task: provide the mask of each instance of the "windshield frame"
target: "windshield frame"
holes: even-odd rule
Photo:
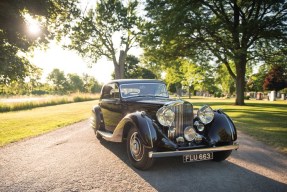
[[[119,93],[120,91],[121,98],[125,99],[129,98],[144,97],[156,97],[165,98],[169,98],[169,93],[168,93],[166,85],[163,83],[154,83],[144,82],[140,82],[138,83],[128,83],[120,84],[119,89]],[[163,85],[165,87],[166,95],[167,96],[154,95],[150,94],[144,95],[140,95],[128,96],[124,96],[122,91],[120,90],[122,90],[122,86],[129,85],[152,85],[150,84],[154,84]]]

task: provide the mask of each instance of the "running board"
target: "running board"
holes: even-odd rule
[[[107,132],[98,130],[97,133],[101,135],[103,138],[104,139],[108,141],[115,142],[122,142],[121,135],[120,135],[113,133],[114,134]]]

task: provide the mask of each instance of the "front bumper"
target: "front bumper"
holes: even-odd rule
[[[221,151],[236,150],[239,148],[239,144],[237,143],[233,143],[235,144],[225,146],[215,147],[208,148],[196,149],[188,150],[176,151],[158,152],[152,152],[154,151],[149,152],[149,158],[169,157],[174,156],[180,156],[184,155],[199,154],[205,152],[217,152]]]

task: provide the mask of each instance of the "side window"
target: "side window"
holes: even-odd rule
[[[121,98],[120,97],[119,92],[119,88],[117,84],[113,84],[114,86],[111,92],[112,98],[117,99]]]
[[[102,91],[102,99],[115,99],[119,98],[119,89],[117,84],[109,84],[105,85]]]
[[[102,99],[111,99],[112,98],[111,95],[111,91],[113,88],[112,84],[109,84],[105,85],[102,91]]]

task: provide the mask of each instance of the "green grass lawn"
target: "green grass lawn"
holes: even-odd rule
[[[267,101],[249,100],[245,101],[246,105],[244,106],[238,106],[234,105],[234,99],[226,99],[204,98],[195,97],[191,99],[182,98],[194,104],[195,108],[199,108],[201,106],[205,104],[209,104],[213,109],[222,109],[231,117],[235,124],[238,130],[250,135],[259,140],[272,146],[282,152],[287,153],[287,101],[279,101],[271,102]]]
[[[86,102],[83,102],[44,107],[36,108],[29,110],[13,112],[0,113],[0,146],[26,138],[42,134],[66,125],[81,121],[88,118],[91,114],[91,110],[93,105],[94,105],[99,101],[90,101]]]

